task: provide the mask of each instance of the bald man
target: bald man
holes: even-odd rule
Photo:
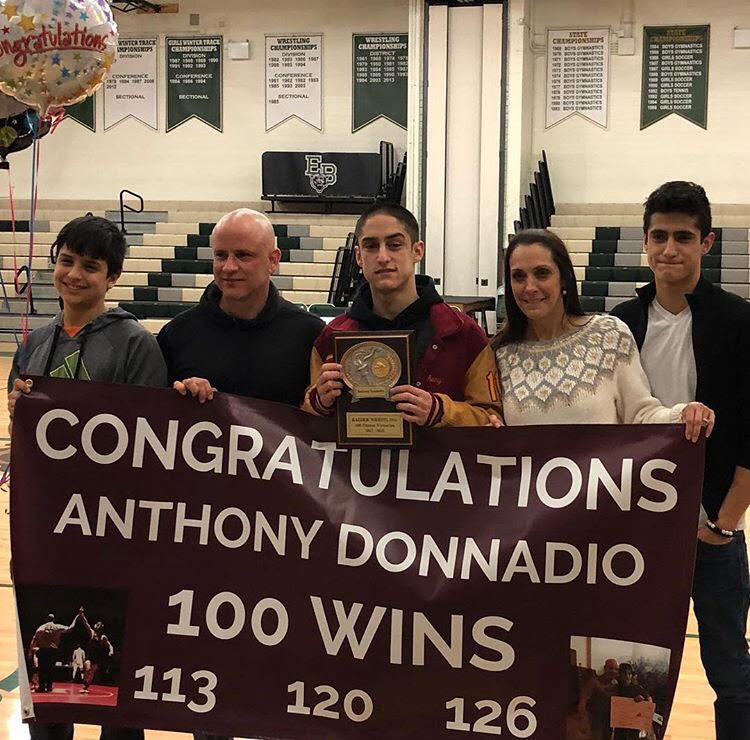
[[[324,325],[321,320],[282,298],[270,279],[280,262],[281,252],[276,246],[273,226],[265,215],[249,209],[239,209],[224,216],[216,225],[211,236],[214,281],[207,287],[198,305],[183,312],[162,328],[158,338],[167,366],[170,383],[183,395],[190,394],[202,402],[211,399],[216,391],[230,393],[299,406],[308,381],[309,359],[313,342]]]

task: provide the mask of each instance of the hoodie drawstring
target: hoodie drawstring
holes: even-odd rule
[[[55,331],[53,337],[51,348],[46,361],[45,367],[43,372],[43,376],[48,376],[50,371],[51,366],[61,330],[62,330],[62,326],[58,323],[55,327]]]
[[[73,377],[74,381],[78,379],[79,371],[81,367],[85,348],[88,337],[90,332],[84,330],[84,333],[80,344],[78,356]]]

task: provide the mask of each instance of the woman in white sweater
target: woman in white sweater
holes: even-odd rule
[[[511,238],[505,257],[506,289],[505,293],[506,321],[493,341],[502,387],[505,424],[685,423],[687,438],[696,442],[703,427],[708,437],[713,427],[714,413],[701,403],[679,404],[671,408],[664,407],[651,393],[632,334],[623,322],[611,316],[586,315],[580,305],[575,274],[567,249],[561,239],[548,230],[525,230]]]

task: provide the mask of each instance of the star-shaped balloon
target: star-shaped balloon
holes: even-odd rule
[[[14,3],[0,0],[0,14],[6,22],[0,25],[2,43],[0,53],[0,90],[37,109],[43,117],[50,108],[71,105],[94,93],[108,74],[116,55],[118,33],[109,4],[102,0],[26,0]]]

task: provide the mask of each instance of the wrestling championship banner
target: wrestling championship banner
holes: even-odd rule
[[[406,33],[394,34],[353,34],[352,107],[352,132],[358,131],[381,117],[389,120],[404,129],[407,128],[408,37]]]
[[[22,713],[40,719],[297,740],[331,738],[427,739],[495,734],[539,740],[571,740],[596,722],[645,729],[663,738],[677,680],[687,619],[703,463],[703,448],[686,443],[682,428],[671,425],[483,428],[422,431],[411,450],[337,450],[333,423],[285,406],[220,394],[204,405],[170,391],[36,377],[31,394],[17,402],[12,444],[11,539],[21,645],[32,693],[22,672]],[[605,662],[630,668],[617,692],[599,681]],[[648,701],[635,702],[634,684]]]
[[[290,35],[265,35],[265,58],[266,132],[292,118],[296,118],[321,131],[323,127],[322,62],[323,34],[311,34],[305,35],[294,34]]]

